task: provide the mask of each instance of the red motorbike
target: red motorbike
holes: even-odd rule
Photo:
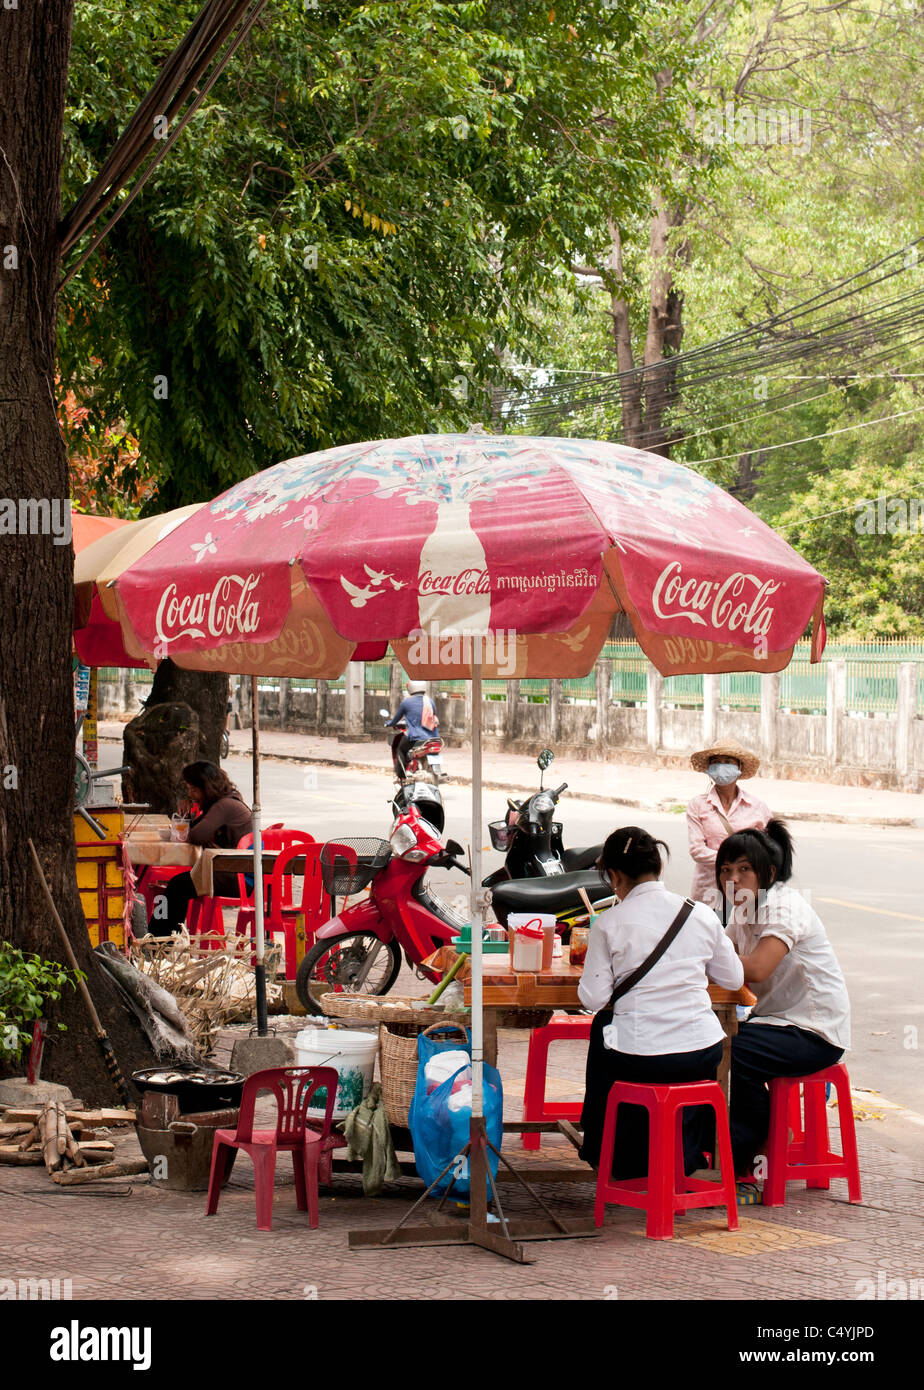
[[[377,839],[348,839],[322,846],[321,867],[325,890],[335,898],[349,896],[369,887],[369,894],[336,914],[317,931],[313,947],[306,953],[296,975],[296,992],[311,1015],[321,1015],[320,995],[343,990],[381,996],[390,990],[400,972],[402,956],[426,978],[438,983],[440,975],[421,963],[458,933],[468,921],[435,895],[424,882],[429,867],[457,868],[470,876],[470,869],[459,859],[464,849],[452,839],[444,844],[435,828],[424,820],[413,803],[396,819],[389,841]]]

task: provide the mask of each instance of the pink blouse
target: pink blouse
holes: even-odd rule
[[[739,782],[735,799],[727,812],[723,807],[717,788],[713,785],[708,792],[691,799],[686,812],[690,852],[695,864],[694,878],[690,896],[715,908],[719,900],[715,877],[715,863],[718,849],[729,833],[719,814],[723,815],[734,831],[751,828],[764,829],[773,814],[764,802],[744,789]]]

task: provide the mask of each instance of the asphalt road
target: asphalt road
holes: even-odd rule
[[[807,822],[793,824],[797,847],[796,886],[809,892],[839,957],[851,995],[853,1047],[848,1058],[853,1086],[874,1090],[895,1103],[924,1115],[924,895],[921,888],[924,830],[859,827]],[[279,820],[323,838],[351,835],[388,835],[391,826],[389,781],[382,775],[269,759],[261,761],[264,824]],[[612,829],[637,819],[671,846],[671,859],[664,878],[670,888],[687,893],[692,876],[682,815],[634,812],[618,806],[610,816],[602,804],[570,799],[565,792],[560,805],[567,847],[599,842]],[[471,827],[470,787],[443,785],[447,833],[468,847]],[[466,879],[436,871],[433,885],[450,900],[468,890]],[[225,769],[249,799],[250,759],[230,758]],[[503,817],[505,793],[490,791],[484,794],[484,822]],[[485,873],[501,864],[485,837]]]

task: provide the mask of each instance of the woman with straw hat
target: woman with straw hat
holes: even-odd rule
[[[753,777],[759,769],[759,757],[735,740],[725,740],[693,754],[690,761],[694,770],[707,773],[711,783],[709,790],[691,800],[686,811],[690,852],[696,866],[690,896],[718,909],[720,896],[715,881],[715,865],[718,848],[729,835],[744,829],[764,829],[771,818],[771,811],[765,803],[739,785],[739,779]]]

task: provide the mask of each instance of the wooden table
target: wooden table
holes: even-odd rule
[[[136,832],[125,836],[125,847],[133,867],[167,866],[192,869],[204,853],[211,856],[214,872],[244,874],[253,872],[253,853],[246,849],[220,850],[216,849],[204,850],[197,846],[182,842],[161,841],[150,834],[140,835]],[[264,850],[262,854],[263,875],[265,883],[271,877],[279,851]],[[305,873],[305,860],[303,856],[289,861],[289,871],[297,878]]]
[[[504,1013],[515,1027],[516,1014],[543,1009],[580,1010],[582,1006],[578,997],[578,987],[583,971],[583,966],[573,966],[566,958],[556,959],[548,969],[537,973],[513,971],[509,954],[487,954],[483,956],[484,1059],[496,1067],[498,1014]],[[727,1099],[732,1037],[737,1033],[737,1006],[755,1004],[757,999],[745,986],[734,992],[710,983],[709,993],[713,1008],[725,1032],[722,1061],[719,1068],[718,1078]],[[471,980],[465,980],[465,1004],[471,1005]],[[533,1025],[525,1021],[523,1027]]]

